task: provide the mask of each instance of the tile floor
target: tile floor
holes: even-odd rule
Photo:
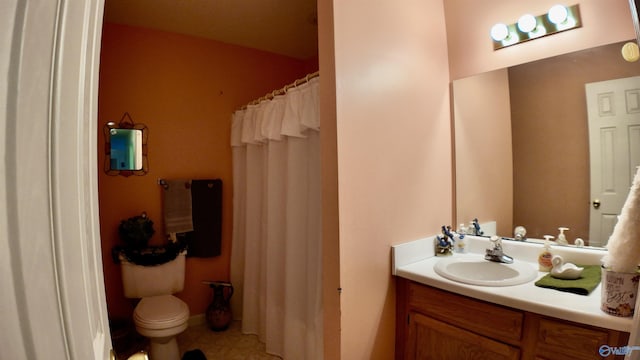
[[[267,354],[263,343],[259,342],[256,335],[245,335],[241,333],[241,325],[239,321],[233,321],[226,331],[214,332],[204,323],[191,326],[177,337],[181,357],[187,351],[197,349],[201,350],[208,360],[280,360],[280,357]],[[125,322],[117,325],[116,333],[112,331],[113,344],[119,360],[126,360],[130,356],[141,350],[148,351],[148,340],[136,333],[131,323]]]
[[[191,326],[184,332],[176,337],[178,342],[181,354],[189,350],[200,349],[206,356],[208,360],[281,360],[278,356],[270,355],[265,352],[265,345],[258,341],[257,335],[245,335],[241,333],[241,325],[239,321],[233,321],[226,331],[216,332],[209,329],[206,324]]]

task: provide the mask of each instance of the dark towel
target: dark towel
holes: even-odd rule
[[[183,356],[182,360],[207,360],[207,359],[204,353],[199,349],[195,349],[195,350],[186,351]]]
[[[194,231],[185,233],[185,237],[188,248],[187,257],[212,257],[221,255],[222,223],[222,181],[219,179],[206,179],[204,180],[192,180],[191,185],[192,209],[193,225]]]

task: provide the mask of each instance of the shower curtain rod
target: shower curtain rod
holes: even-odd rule
[[[282,89],[275,90],[255,100],[254,100],[238,109],[239,110],[245,110],[248,106],[253,105],[259,104],[261,101],[273,99],[275,96],[284,94],[291,88],[293,88],[303,84],[314,78],[319,76],[319,71],[317,71],[306,75],[305,77],[298,79],[291,83],[281,88]]]

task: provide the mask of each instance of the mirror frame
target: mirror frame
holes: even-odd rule
[[[103,132],[105,141],[105,155],[104,170],[107,175],[114,176],[119,175],[127,177],[133,175],[141,176],[148,174],[148,148],[147,144],[148,140],[148,129],[146,125],[141,123],[135,123],[132,119],[128,112],[125,112],[122,118],[117,124],[111,121],[106,123],[103,128]],[[112,129],[117,129],[142,130],[142,168],[135,170],[120,170],[111,168],[111,142],[110,135]]]

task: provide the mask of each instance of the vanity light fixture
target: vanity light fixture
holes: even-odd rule
[[[491,30],[491,36],[494,41],[502,41],[506,39],[509,35],[509,31],[508,27],[504,24],[502,23],[498,23],[493,26]]]
[[[507,25],[502,23],[495,24],[491,29],[491,36],[495,50],[544,36],[580,27],[581,25],[579,10],[579,4],[567,7],[562,5],[555,5],[545,14],[536,16],[529,14],[522,15],[516,23]]]
[[[557,25],[562,23],[567,20],[568,16],[568,11],[566,7],[562,5],[553,5],[555,6],[551,7],[547,15],[549,19],[552,23]]]
[[[522,32],[527,33],[531,32],[536,29],[537,25],[537,18],[530,14],[526,14],[522,16],[521,16],[517,23],[518,30]]]

